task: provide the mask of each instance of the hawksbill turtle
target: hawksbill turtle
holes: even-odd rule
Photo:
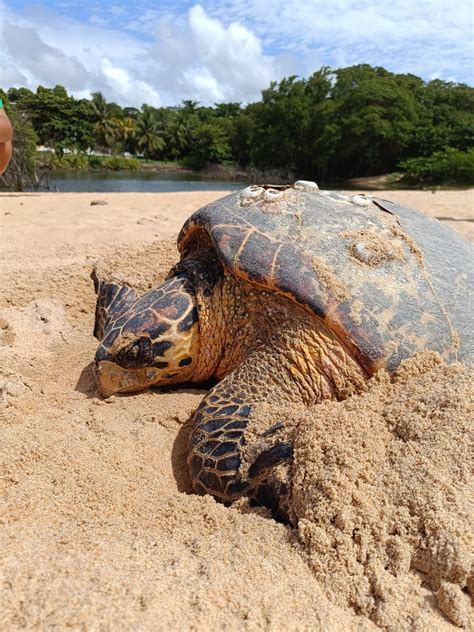
[[[286,491],[271,481],[275,466],[292,460],[292,443],[281,438],[284,424],[278,417],[278,406],[299,404],[312,405],[326,398],[344,399],[363,390],[367,380],[382,367],[392,373],[401,361],[426,348],[439,352],[444,359],[472,362],[474,355],[474,322],[472,305],[474,261],[471,245],[459,235],[417,211],[383,199],[358,195],[350,197],[320,190],[314,182],[298,181],[292,186],[252,186],[218,200],[195,212],[185,223],[177,239],[181,257],[164,282],[140,296],[133,288],[110,282],[93,273],[97,295],[95,335],[101,341],[94,360],[98,386],[103,395],[140,390],[152,386],[218,380],[194,413],[188,451],[189,472],[194,490],[229,503],[243,495],[255,497],[277,510]],[[257,438],[247,431],[253,407],[267,401],[275,408],[275,421]],[[244,468],[242,455],[251,442],[258,443],[254,462]]]

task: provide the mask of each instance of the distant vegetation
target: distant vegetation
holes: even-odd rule
[[[51,89],[39,86],[35,93],[25,88],[11,88],[6,92],[0,91],[17,128],[16,143],[21,142],[19,128],[31,147],[31,138],[36,136],[38,144],[51,149],[50,166],[74,168],[138,168],[146,160],[176,161],[193,169],[202,169],[215,164],[231,165],[237,169],[279,172],[284,179],[294,177],[334,181],[400,171],[407,181],[417,184],[432,183],[474,183],[474,89],[466,85],[438,80],[426,82],[414,75],[391,73],[382,68],[361,65],[337,70],[322,68],[307,79],[292,77],[271,84],[262,94],[261,101],[247,105],[227,103],[205,108],[195,101],[183,101],[179,107],[155,108],[145,104],[139,109],[108,102],[100,92],[93,93],[90,99],[74,99],[61,85]],[[109,155],[101,158],[92,152]]]
[[[416,184],[425,184],[449,182],[455,182],[467,184],[474,184],[474,147],[465,152],[449,147],[444,150],[435,152],[431,156],[425,157],[412,158],[402,162],[400,166],[403,170],[404,174],[404,181]]]

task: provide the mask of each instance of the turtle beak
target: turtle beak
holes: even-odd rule
[[[94,371],[99,391],[102,397],[106,398],[118,392],[129,392],[138,391],[146,388],[154,383],[155,371],[151,370],[142,370],[144,369],[134,370],[124,369],[115,363],[110,361],[104,360],[100,361],[96,360]]]

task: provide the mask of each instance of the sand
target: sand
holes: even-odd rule
[[[381,372],[364,395],[292,416],[298,425],[291,503],[299,524],[296,530],[277,523],[263,510],[250,509],[245,501],[228,509],[208,497],[191,496],[184,455],[188,420],[205,392],[197,389],[156,390],[104,400],[97,397],[90,364],[97,344],[93,336],[94,293],[89,274],[96,259],[144,289],[162,278],[177,257],[174,241],[180,226],[191,211],[222,194],[213,192],[169,194],[6,194],[0,195],[0,436],[0,619],[3,629],[144,630],[377,630],[446,630],[469,626],[469,557],[472,546],[468,440],[472,430],[471,369],[455,364],[447,367],[428,354],[403,366],[393,381]],[[473,190],[453,192],[377,192],[380,196],[416,206],[473,239]],[[108,204],[90,206],[98,198]]]
[[[474,371],[456,363],[446,366],[436,354],[425,352],[401,366],[391,380],[385,372],[379,372],[371,382],[367,394],[340,402],[326,402],[301,417],[296,434],[292,508],[298,519],[299,536],[309,554],[309,562],[317,577],[338,604],[352,607],[384,628],[408,629],[412,623],[432,629],[442,627],[441,611],[451,622],[468,627],[470,612],[469,592],[474,588],[473,563],[474,534],[472,530],[474,491],[471,478],[473,442],[469,441],[474,403],[472,388]]]

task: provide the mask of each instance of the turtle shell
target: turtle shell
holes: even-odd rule
[[[419,212],[384,200],[358,195],[349,198],[337,193],[320,191],[314,186],[301,186],[297,183],[293,188],[252,187],[225,197],[198,210],[185,223],[178,238],[178,247],[184,259],[194,255],[204,242],[210,242],[223,266],[235,276],[257,286],[286,296],[324,322],[353,354],[370,375],[383,366],[392,372],[402,360],[422,349],[436,350],[447,360],[474,361],[474,327],[473,310],[469,308],[469,293],[472,298],[474,262],[472,246],[457,234]]]

